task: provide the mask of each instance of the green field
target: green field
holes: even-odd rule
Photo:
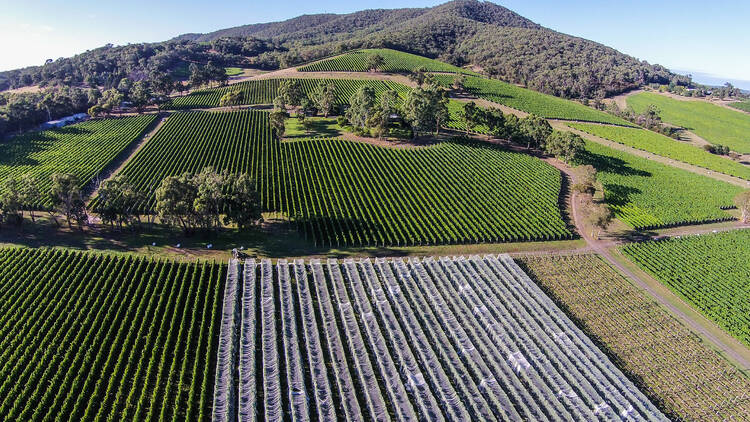
[[[750,153],[750,115],[732,110],[703,101],[684,101],[649,92],[642,92],[637,94],[627,97],[627,104],[639,113],[646,109],[649,105],[654,104],[661,110],[660,115],[663,121],[689,130],[713,144],[724,145],[735,151],[743,153]]]
[[[0,305],[0,419],[5,421],[60,420],[90,421],[99,420],[165,420],[210,421],[216,357],[226,266],[213,263],[181,263],[126,256],[118,256],[45,249],[13,249],[0,249],[0,284],[3,290]]]
[[[383,57],[384,63],[378,71],[393,73],[407,73],[423,66],[427,71],[434,72],[458,73],[475,74],[475,73],[443,62],[412,54],[388,49],[366,49],[363,50],[347,53],[340,56],[324,60],[300,67],[298,70],[304,72],[337,71],[363,72],[367,71],[367,56],[374,54],[378,54]]]
[[[632,126],[629,122],[610,114],[588,107],[576,102],[545,94],[493,79],[469,76],[465,82],[465,89],[475,96],[522,111],[535,114],[547,118],[580,121],[607,123]],[[447,75],[437,75],[436,79],[445,87],[450,87],[453,83],[454,77]]]
[[[166,108],[176,110],[195,108],[207,108],[218,107],[221,98],[226,92],[238,90],[243,91],[244,97],[242,105],[271,104],[276,96],[282,79],[261,79],[242,82],[223,87],[201,90],[193,92],[185,96],[173,98]],[[406,86],[388,81],[352,79],[312,79],[302,78],[297,80],[301,83],[303,92],[307,94],[315,89],[321,82],[332,83],[336,86],[337,104],[348,104],[350,98],[360,86],[372,86],[378,94],[391,89],[404,95],[410,90]]]
[[[257,182],[265,210],[285,213],[306,237],[319,246],[380,245],[388,246],[560,239],[571,237],[558,207],[561,178],[559,171],[534,157],[504,151],[486,144],[448,142],[422,148],[398,149],[335,139],[298,140],[279,142],[272,139],[265,111],[235,111],[176,113],[121,171],[152,199],[141,206],[144,212],[152,211],[154,191],[164,177],[188,171],[195,172],[206,166],[251,174]]]
[[[570,127],[635,148],[721,173],[741,178],[750,181],[750,167],[744,165],[727,158],[712,154],[700,148],[685,142],[679,141],[657,133],[643,129],[575,123],[568,123]]]
[[[611,207],[616,217],[636,229],[645,229],[728,220],[734,217],[721,209],[733,207],[733,198],[743,189],[739,187],[680,169],[648,160],[595,143],[587,141],[586,146],[587,151],[578,164],[591,164],[599,171],[599,181],[603,184],[605,191],[605,200]]]
[[[750,253],[750,230],[736,230],[723,233],[684,237],[677,239],[631,244],[622,248],[623,252],[644,270],[650,273],[706,316],[745,344],[750,346]]]
[[[93,180],[105,167],[131,144],[138,139],[155,119],[156,115],[142,115],[142,116],[113,119],[94,120],[72,125],[62,128],[30,133],[14,137],[8,141],[0,143],[0,183],[11,176],[20,177],[25,174],[31,174],[37,178],[40,191],[44,197],[37,207],[43,210],[52,206],[47,196],[51,183],[50,176],[54,173],[69,173],[77,175],[81,189]]]
[[[750,100],[747,101],[737,102],[730,103],[729,105],[734,108],[747,112],[750,112]]]
[[[225,70],[226,74],[231,77],[240,75],[245,71],[241,68],[235,67],[226,67]]]

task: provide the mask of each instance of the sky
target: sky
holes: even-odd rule
[[[346,13],[371,8],[426,7],[441,4],[442,0],[320,0],[251,1],[141,0],[120,1],[0,0],[0,71],[26,66],[43,64],[45,60],[69,56],[110,43],[117,45],[129,43],[163,41],[186,32],[206,32],[245,24],[283,20],[303,14],[322,13]],[[740,0],[627,0],[494,0],[499,4],[551,29],[603,43],[635,57],[685,72],[723,79],[744,80],[745,88],[750,90],[750,32],[746,29],[750,20],[750,1]]]

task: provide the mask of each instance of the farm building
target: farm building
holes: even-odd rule
[[[64,117],[56,120],[52,120],[44,123],[40,125],[40,128],[43,129],[60,128],[70,124],[77,123],[81,121],[86,120],[89,116],[85,113],[78,113],[73,115]]]

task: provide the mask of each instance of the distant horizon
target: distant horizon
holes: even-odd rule
[[[686,69],[669,68],[670,71],[682,75],[691,75],[693,82],[704,85],[711,86],[722,86],[728,82],[734,86],[744,90],[750,90],[750,80],[731,78],[721,75],[710,73]]]
[[[362,0],[345,3],[339,0],[321,0],[314,3],[292,0],[280,4],[260,5],[228,0],[208,8],[191,0],[178,3],[174,0],[154,3],[137,0],[125,4],[117,3],[112,4],[83,0],[74,8],[59,0],[46,0],[36,4],[17,2],[6,5],[0,19],[0,38],[13,41],[0,44],[0,72],[43,65],[45,60],[71,56],[109,44],[120,45],[160,42],[188,33],[205,33],[237,26],[286,20],[305,14],[333,13],[344,14],[367,9],[386,8],[430,7],[442,4],[447,0]],[[744,89],[750,89],[750,57],[739,53],[747,44],[747,36],[741,26],[722,23],[721,15],[730,23],[735,16],[750,15],[750,4],[713,5],[707,6],[697,0],[670,0],[656,4],[646,0],[634,0],[625,7],[592,0],[576,0],[561,7],[549,0],[529,2],[525,0],[495,0],[496,3],[552,30],[600,43],[637,58],[695,75],[696,82],[714,84],[723,79]],[[147,15],[141,10],[151,10]]]

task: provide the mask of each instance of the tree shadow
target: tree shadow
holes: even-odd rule
[[[631,167],[626,161],[615,157],[593,153],[587,150],[586,150],[580,154],[577,164],[586,165],[591,165],[596,168],[598,172],[605,172],[625,176],[634,176],[649,177],[653,174],[649,172]]]

